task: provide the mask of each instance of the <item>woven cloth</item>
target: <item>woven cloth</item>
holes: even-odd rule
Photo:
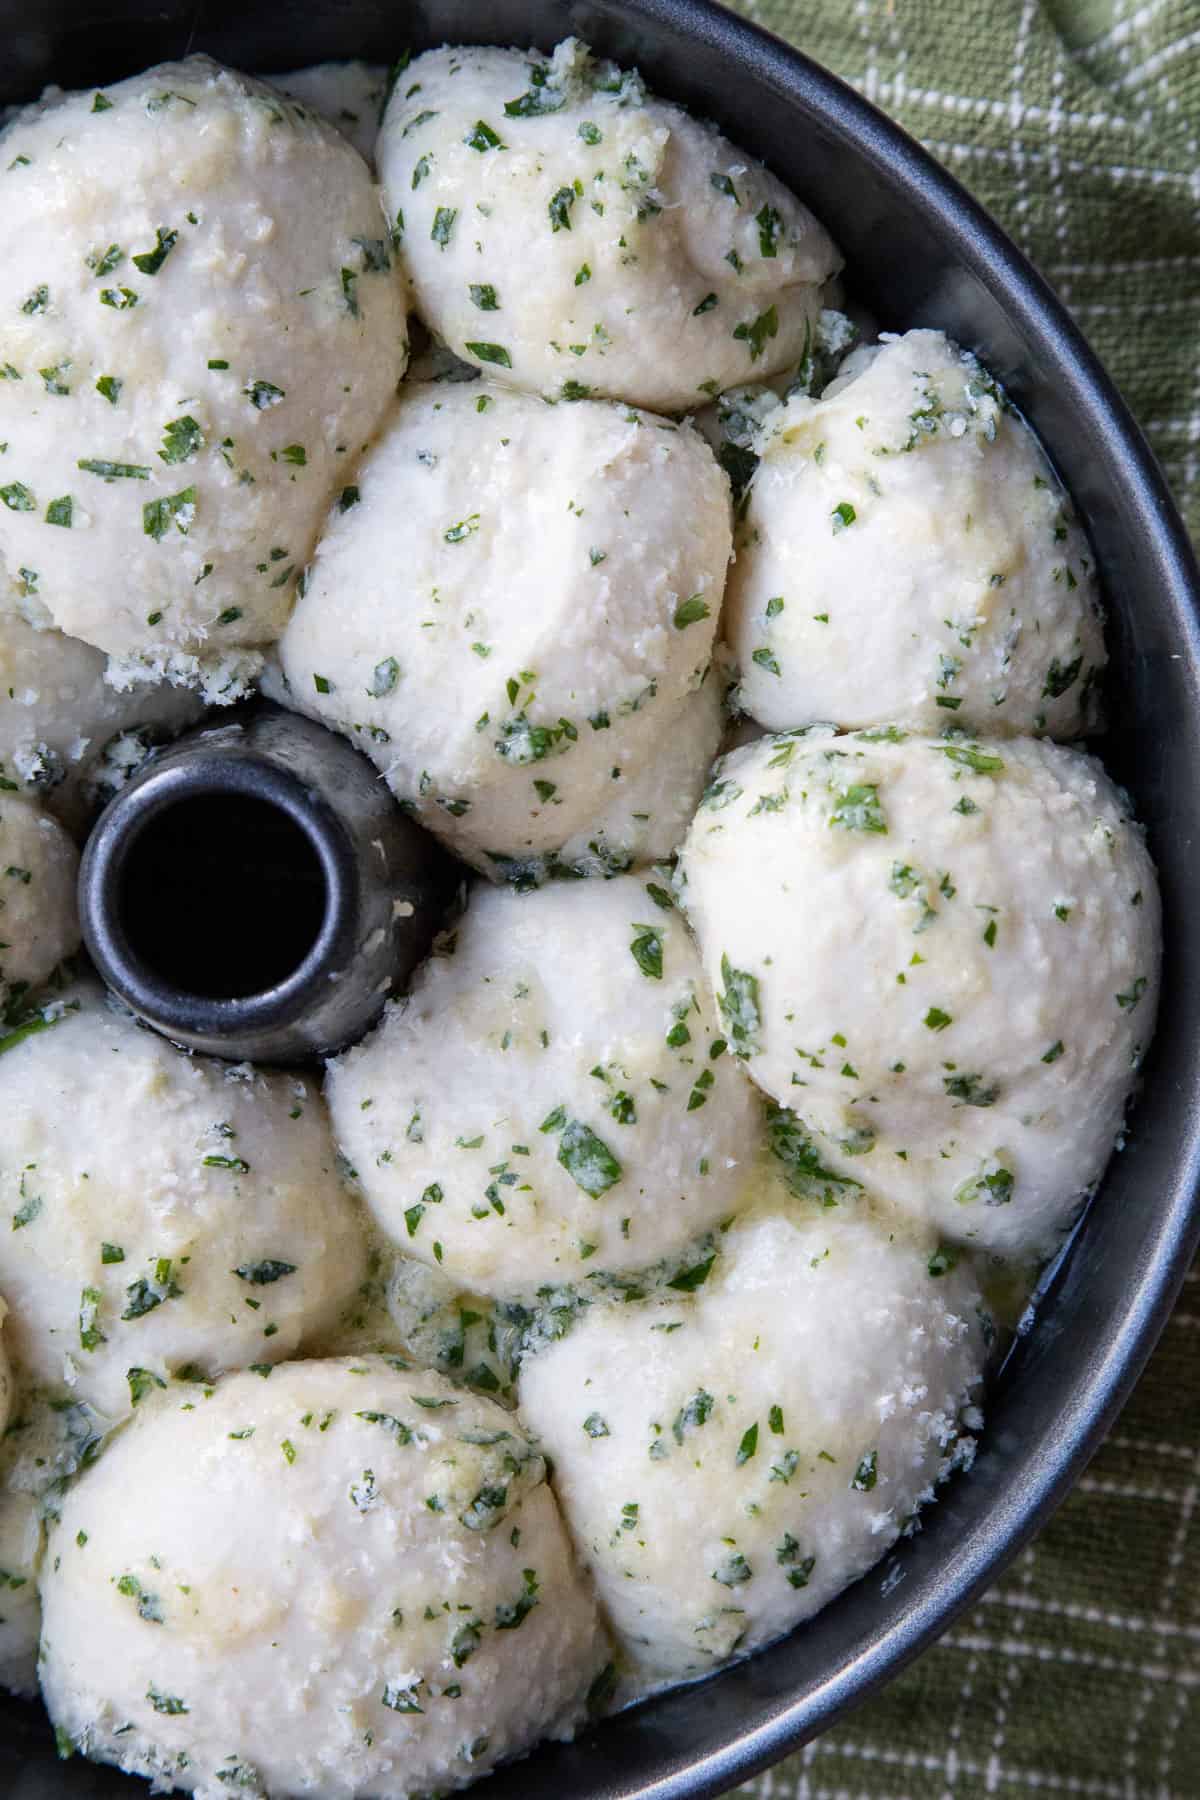
[[[998,218],[1056,288],[1120,385],[1163,464],[1195,536],[1200,537],[1200,0],[761,0],[741,0],[736,10],[783,36],[846,79],[918,137]],[[850,1718],[738,1793],[751,1800],[928,1800],[1067,1795],[1107,1800],[1200,1800],[1200,1272],[1194,1273],[1137,1392],[1065,1506],[1001,1581],[920,1661]]]

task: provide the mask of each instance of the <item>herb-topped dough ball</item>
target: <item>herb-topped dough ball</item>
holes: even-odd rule
[[[74,831],[83,824],[94,801],[104,796],[105,785],[122,762],[144,753],[153,741],[170,736],[198,717],[202,707],[197,695],[166,684],[119,694],[106,680],[103,653],[54,629],[35,624],[0,600],[0,789],[7,792],[9,783],[29,798],[38,800]]]
[[[538,398],[502,391],[434,384],[407,388],[385,434],[358,471],[329,524],[279,651],[292,702],[352,736],[384,772],[393,791],[460,854],[487,868],[537,856],[598,823],[676,728],[677,710],[709,666],[730,548],[728,485],[705,442],[690,429],[607,402],[550,407]]]
[[[46,980],[64,959],[78,948],[80,940],[76,895],[79,856],[74,844],[62,827],[30,800],[0,791],[0,1010],[18,1001],[24,992]]]
[[[848,1217],[751,1216],[730,1228],[713,1271],[694,1297],[595,1305],[563,1339],[525,1358],[518,1387],[523,1415],[552,1458],[559,1501],[619,1647],[644,1676],[676,1679],[708,1672],[726,1658],[768,1642],[815,1613],[881,1557],[955,1462],[969,1461],[984,1354],[985,1325],[975,1284],[962,1268],[931,1275],[927,1252],[895,1239],[865,1212]]]
[[[405,365],[405,294],[367,165],[334,128],[271,89],[198,58],[160,67],[101,92],[65,96],[23,114],[3,133],[0,245],[0,434],[7,443],[0,512],[0,548],[11,568],[28,572],[58,627],[110,653],[120,682],[161,676],[202,685],[213,699],[234,698],[282,626],[326,509],[389,405]]]
[[[829,719],[846,728],[893,720],[937,732],[950,723],[987,734],[1035,733],[1070,739],[1095,725],[1094,684],[1106,661],[1092,551],[1034,437],[975,358],[932,330],[918,330],[853,355],[819,401],[799,395],[768,416],[754,443],[762,458],[751,485],[730,582],[727,631],[742,672],[741,703],[762,725],[785,729]]]
[[[319,1094],[304,1080],[184,1055],[86,987],[47,1014],[48,1024],[0,1057],[0,1111],[5,1119],[0,1284],[11,1309],[5,1332],[13,1355],[34,1382],[70,1389],[114,1418],[185,1367],[209,1376],[227,1368],[278,1362],[332,1323],[361,1278],[364,1255],[357,1214],[338,1177],[328,1123]]]
[[[1139,1062],[1153,1032],[1160,962],[1160,912],[1155,872],[1126,802],[1093,759],[1044,741],[907,738],[897,727],[840,738],[821,730],[764,738],[721,762],[681,855],[683,894],[731,1040],[755,1080],[814,1133],[826,1165],[933,1222],[946,1237],[1015,1256],[1047,1254],[1111,1155]]]
[[[266,1382],[251,1372],[231,1377],[196,1405],[174,1391],[145,1406],[66,1497],[44,1586],[43,1689],[55,1724],[85,1755],[202,1795],[319,1793],[326,1800],[392,1799],[460,1787],[547,1735],[565,1737],[583,1720],[587,1694],[607,1659],[593,1601],[576,1573],[542,1461],[506,1411],[431,1374],[368,1358],[285,1364]]]
[[[368,1040],[331,1064],[327,1091],[339,1145],[355,1169],[375,1222],[411,1256],[439,1263],[461,1286],[492,1294],[515,1294],[608,1272],[640,1269],[679,1252],[733,1211],[747,1166],[758,1148],[758,1101],[725,1046],[692,941],[659,882],[623,876],[547,887],[532,895],[478,888],[457,931],[453,954],[434,957]]]
[[[736,383],[781,369],[800,359],[820,308],[820,286],[840,265],[840,256],[810,213],[768,172],[707,124],[646,93],[638,75],[593,59],[584,45],[568,38],[547,64],[518,50],[448,48],[423,54],[398,80],[384,118],[376,154],[386,201],[422,318],[458,355],[488,368],[500,380],[553,398],[604,395],[668,411],[683,410]]]

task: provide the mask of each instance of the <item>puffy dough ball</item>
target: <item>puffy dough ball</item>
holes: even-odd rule
[[[679,915],[660,908],[667,895],[658,883],[623,877],[548,887],[532,895],[477,888],[457,933],[454,955],[434,957],[368,1040],[331,1064],[327,1091],[337,1139],[357,1174],[374,1219],[409,1255],[437,1262],[463,1286],[491,1294],[528,1293],[543,1285],[641,1268],[682,1250],[731,1212],[758,1139],[756,1098],[724,1048],[695,950]]]
[[[593,393],[674,412],[739,381],[787,367],[801,356],[820,308],[819,286],[841,263],[822,226],[765,168],[680,108],[646,94],[638,76],[594,60],[582,43],[568,38],[547,64],[521,51],[486,48],[436,50],[417,58],[392,94],[376,148],[381,182],[422,318],[453,350],[507,383],[553,397]]]
[[[782,729],[829,719],[846,728],[893,720],[936,731],[951,723],[988,734],[1035,733],[1070,739],[1095,725],[1095,681],[1106,661],[1091,549],[1038,445],[977,360],[934,331],[919,330],[853,355],[819,401],[799,395],[768,417],[756,444],[763,457],[751,485],[730,582],[727,631],[742,672],[741,703],[761,724]]]
[[[5,1121],[5,1229],[0,1234],[0,1285],[12,1309],[6,1329],[12,1353],[34,1381],[71,1390],[115,1418],[173,1373],[275,1363],[331,1323],[362,1277],[364,1254],[357,1213],[340,1182],[323,1102],[307,1081],[187,1056],[109,1005],[89,987],[48,1013],[51,1027],[6,1052],[0,1062],[0,1105]]]
[[[330,121],[354,146],[369,166],[373,164],[380,114],[386,91],[388,73],[385,65],[351,61],[325,63],[267,78],[271,86]]]
[[[708,669],[731,543],[727,483],[705,443],[689,429],[604,402],[554,407],[528,396],[439,384],[407,389],[383,439],[365,461],[325,534],[279,653],[294,703],[353,736],[384,772],[392,789],[459,853],[487,867],[536,856],[589,829],[617,802],[616,783],[639,775],[673,727],[679,705]]]
[[[164,684],[119,694],[105,679],[105,658],[100,651],[53,629],[40,627],[0,604],[0,784],[10,782],[21,792],[43,804],[74,831],[82,827],[93,804],[103,798],[127,761],[143,756],[153,742],[170,736],[198,718],[202,705],[195,694]]]
[[[841,738],[823,730],[770,737],[724,760],[691,829],[682,860],[686,905],[733,1042],[756,1081],[815,1132],[826,1164],[935,1223],[946,1236],[1012,1255],[1046,1254],[1101,1173],[1116,1140],[1137,1067],[1152,1034],[1159,978],[1160,914],[1155,871],[1124,799],[1092,758],[1043,741],[910,738],[893,728]]]
[[[0,1004],[17,1000],[26,990],[41,983],[79,946],[80,936],[76,899],[79,854],[65,830],[30,800],[0,792]]]
[[[368,169],[329,124],[263,85],[198,58],[157,68],[98,94],[69,95],[23,114],[2,136],[7,185],[0,235],[0,428],[8,444],[0,512],[0,548],[12,569],[28,570],[58,627],[112,654],[124,681],[159,676],[202,684],[213,699],[234,697],[286,620],[295,587],[329,503],[388,408],[405,364],[405,293]]]
[[[758,1647],[814,1614],[881,1557],[954,1463],[968,1460],[984,1351],[979,1292],[961,1267],[935,1279],[922,1252],[893,1237],[866,1213],[844,1218],[752,1215],[731,1227],[714,1272],[694,1296],[592,1307],[567,1336],[525,1359],[519,1389],[523,1416],[552,1457],[559,1501],[620,1649],[643,1675],[676,1679],[709,1671],[731,1655]]]
[[[593,1602],[576,1574],[543,1464],[506,1411],[433,1375],[370,1359],[287,1364],[266,1383],[249,1373],[229,1378],[204,1405],[189,1409],[174,1394],[144,1408],[68,1495],[44,1587],[43,1691],[55,1723],[86,1755],[207,1797],[233,1790],[357,1800],[459,1788],[545,1735],[570,1736],[605,1655]]]

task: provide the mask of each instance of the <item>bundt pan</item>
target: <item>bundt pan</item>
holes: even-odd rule
[[[998,1573],[1065,1496],[1130,1391],[1165,1321],[1200,1234],[1195,1192],[1200,1163],[1200,916],[1193,905],[1200,853],[1200,647],[1197,567],[1160,471],[1114,388],[1045,284],[985,213],[895,125],[803,56],[705,0],[406,0],[42,0],[37,8],[2,0],[5,53],[0,65],[0,102],[33,98],[50,81],[69,87],[106,83],[194,49],[253,72],[354,56],[383,62],[448,41],[550,47],[575,32],[607,56],[638,65],[655,89],[718,122],[811,204],[845,250],[850,287],[888,329],[938,325],[984,358],[1037,429],[1091,533],[1106,588],[1111,656],[1109,766],[1131,791],[1161,873],[1168,965],[1158,1034],[1128,1141],[992,1393],[981,1451],[971,1474],[953,1480],[917,1535],[792,1637],[701,1684],[663,1695],[563,1746],[550,1746],[479,1784],[480,1800],[696,1800],[725,1791],[813,1737],[919,1653]],[[144,1786],[76,1759],[60,1765],[41,1709],[0,1699],[0,1791],[10,1800],[133,1800]]]

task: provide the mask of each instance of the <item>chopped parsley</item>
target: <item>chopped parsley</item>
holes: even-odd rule
[[[548,212],[553,232],[572,229],[570,214],[577,197],[574,187],[564,186],[557,190],[548,203]]]
[[[143,533],[157,541],[161,541],[173,525],[181,535],[187,535],[195,516],[196,504],[196,491],[194,487],[189,487],[174,495],[165,496],[143,506]]]
[[[853,784],[844,788],[837,797],[838,803],[830,813],[829,823],[831,827],[881,834],[886,834],[888,829],[885,816],[879,799],[877,784]]]
[[[773,305],[750,322],[743,322],[736,326],[732,334],[735,340],[742,341],[748,345],[751,361],[756,361],[763,354],[768,340],[776,337],[778,330],[777,308]]]
[[[582,1121],[570,1117],[563,1122],[557,1160],[582,1190],[593,1198],[598,1198],[620,1181],[623,1172],[621,1164],[606,1144]]]
[[[463,347],[471,356],[484,363],[511,369],[512,365],[510,353],[503,345],[484,342],[466,342]]]
[[[463,141],[470,147],[481,153],[506,147],[497,133],[484,121],[478,120],[473,128],[466,136]]]
[[[1042,691],[1042,698],[1058,698],[1064,695],[1074,684],[1078,678],[1082,667],[1082,655],[1063,665],[1057,658],[1051,660]]]
[[[743,1434],[735,1458],[735,1466],[741,1466],[754,1457],[757,1451],[759,1426],[755,1421]]]
[[[121,478],[144,480],[149,478],[151,471],[145,466],[102,459],[87,458],[78,460],[77,466],[80,470],[94,474],[109,482]]]
[[[761,1018],[757,976],[731,966],[727,955],[723,954],[721,961],[722,990],[717,995],[719,1007],[735,1055],[744,1058],[756,1053],[760,1047]]]
[[[166,1384],[155,1372],[139,1367],[132,1367],[127,1372],[127,1382],[129,1387],[132,1405],[136,1407],[147,1394],[151,1393],[156,1389],[165,1390]]]
[[[150,276],[156,276],[163,264],[178,240],[178,231],[166,229],[161,226],[157,228],[155,247],[150,251],[133,255],[131,260],[141,273]]]
[[[755,217],[759,233],[760,255],[764,258],[775,258],[777,254],[777,246],[782,223],[781,216],[777,210],[765,203]]]
[[[286,392],[269,381],[259,378],[254,378],[242,390],[245,396],[256,410],[261,411],[267,410],[279,404],[286,396]]]
[[[673,615],[673,624],[678,631],[711,616],[709,606],[701,594],[694,594],[682,602],[677,606]]]
[[[956,1074],[942,1078],[945,1094],[961,1104],[976,1107],[988,1107],[994,1104],[999,1095],[999,1088],[987,1084],[980,1073]]]
[[[663,972],[663,957],[662,928],[651,925],[635,924],[634,929],[637,933],[630,946],[631,953],[641,972],[650,979],[661,980]]]
[[[1005,765],[1002,758],[996,753],[982,750],[978,745],[968,745],[956,743],[949,743],[936,746],[951,762],[971,770],[976,773],[996,774],[1003,771]]]
[[[786,1187],[795,1197],[816,1202],[827,1208],[837,1205],[844,1193],[861,1190],[861,1184],[853,1178],[841,1175],[824,1164],[815,1146],[795,1114],[769,1101],[766,1118],[768,1147],[781,1166]]]
[[[162,446],[158,453],[160,460],[168,464],[176,464],[192,460],[204,443],[204,434],[198,422],[190,415],[183,415],[165,425]]]
[[[859,1463],[850,1484],[852,1490],[860,1492],[870,1492],[875,1488],[877,1481],[877,1451],[872,1449]]]
[[[694,1292],[706,1282],[715,1262],[715,1253],[701,1262],[679,1272],[666,1282],[666,1286],[677,1291],[688,1293]]]
[[[435,212],[430,234],[431,240],[444,249],[450,241],[458,214],[458,209],[439,206]]]
[[[284,1277],[296,1272],[297,1266],[280,1260],[269,1259],[254,1263],[240,1265],[233,1272],[242,1281],[255,1286],[271,1285]]]

